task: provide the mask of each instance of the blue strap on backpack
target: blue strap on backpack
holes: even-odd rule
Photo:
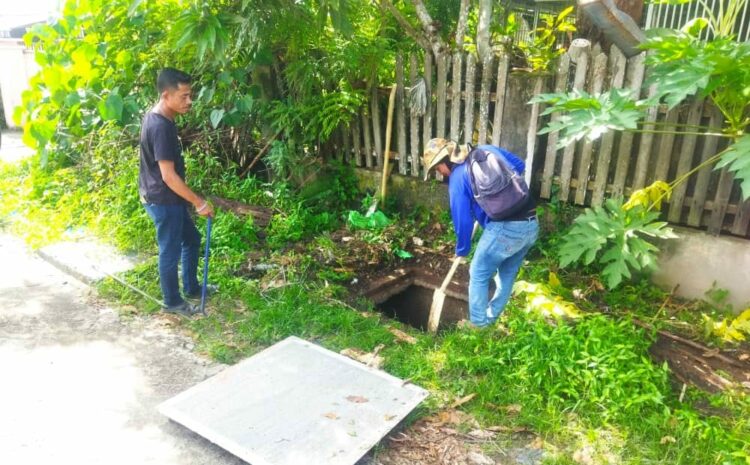
[[[529,189],[522,175],[514,171],[502,153],[496,147],[484,145],[479,147],[470,147],[467,170],[473,195],[478,204],[491,220],[500,221],[516,214],[523,208],[529,195]]]

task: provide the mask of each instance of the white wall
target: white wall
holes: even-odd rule
[[[661,253],[659,259],[659,270],[651,277],[655,283],[668,290],[679,284],[676,295],[691,298],[703,298],[715,281],[717,287],[729,291],[728,302],[732,304],[734,312],[740,312],[750,307],[750,240],[727,236],[716,237],[696,230],[675,227],[674,229],[679,238],[660,242]]]
[[[34,52],[26,47],[21,39],[0,39],[0,89],[2,96],[5,119],[10,128],[16,127],[13,120],[14,108],[22,103],[22,92],[28,88],[29,79],[38,72],[39,67],[34,60]]]

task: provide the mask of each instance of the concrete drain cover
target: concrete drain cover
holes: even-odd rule
[[[427,396],[428,392],[412,384],[403,385],[402,380],[295,337],[289,338],[231,367],[161,404],[158,408],[165,415],[253,465],[350,465],[355,463]]]

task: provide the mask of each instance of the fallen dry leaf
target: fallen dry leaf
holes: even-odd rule
[[[499,425],[497,426],[492,426],[487,428],[488,431],[503,433],[517,433],[532,432],[527,428],[519,426],[513,427]]]
[[[476,397],[476,393],[472,393],[457,400],[448,408],[454,409],[458,407],[467,403]]]
[[[495,461],[481,453],[473,451],[469,451],[467,455],[468,460],[471,465],[494,465]]]
[[[481,439],[490,439],[495,437],[495,433],[489,430],[476,429],[469,432],[468,435],[474,438]]]
[[[702,353],[703,357],[709,358],[717,356],[720,352],[719,349],[713,349]]]
[[[500,406],[499,408],[506,411],[507,413],[512,414],[518,414],[522,411],[522,406],[518,404],[508,404],[510,405]]]
[[[391,421],[397,417],[397,415],[393,415],[385,414],[384,417],[385,421]]]
[[[397,340],[411,344],[416,344],[418,340],[414,337],[396,328],[390,327],[389,332],[395,336]]]
[[[745,361],[749,359],[750,359],[750,354],[746,354],[744,353],[740,355],[739,358],[740,361]]]
[[[473,428],[478,428],[478,425],[475,419],[469,414],[456,410],[445,410],[438,413],[433,422],[437,426],[441,426],[447,424],[457,425],[464,424],[470,424]]]
[[[346,397],[347,400],[354,403],[365,403],[370,401],[367,398],[360,396],[351,395]]]
[[[359,362],[371,367],[380,368],[384,361],[383,357],[377,355],[377,352],[373,353],[368,353],[358,349],[354,348],[348,348],[341,351],[340,350],[340,354],[344,355]],[[380,350],[376,348],[376,350]]]
[[[530,448],[537,449],[542,449],[544,445],[544,441],[541,437],[537,437],[529,446]]]
[[[676,439],[674,437],[670,436],[665,436],[660,439],[660,442],[663,446],[663,444],[672,443],[676,443]]]
[[[340,417],[334,413],[332,412],[330,412],[323,415],[325,417],[334,420],[338,420]]]

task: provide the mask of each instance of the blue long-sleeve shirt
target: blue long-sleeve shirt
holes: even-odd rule
[[[473,228],[473,224],[475,220],[484,228],[490,219],[477,203],[472,192],[466,163],[454,165],[448,180],[451,216],[457,241],[456,246],[456,256],[467,256],[471,248],[471,235]],[[511,168],[519,174],[523,174],[525,170],[525,162],[510,152],[498,147],[490,145],[481,145],[476,148],[481,148],[506,161]]]

